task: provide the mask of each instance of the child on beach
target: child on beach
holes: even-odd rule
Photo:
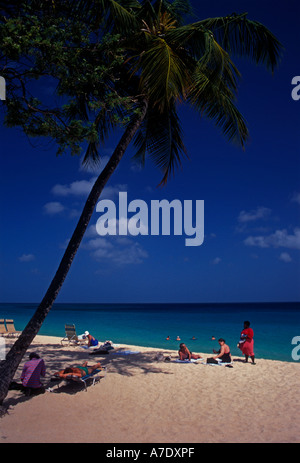
[[[240,350],[242,348],[242,344],[244,344],[247,338],[247,335],[246,334],[242,332],[240,338],[239,342],[238,342],[237,346]]]

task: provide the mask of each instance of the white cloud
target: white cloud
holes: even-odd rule
[[[213,259],[212,264],[215,265],[219,264],[221,262],[221,258],[219,257],[215,257],[217,258]]]
[[[64,211],[65,209],[65,207],[59,202],[49,202],[44,205],[44,212],[48,215],[53,215],[58,214]]]
[[[288,253],[284,252],[280,254],[279,259],[283,261],[284,262],[288,263],[292,261],[292,259],[290,255]]]
[[[108,186],[104,188],[99,200],[104,199],[114,199],[118,198],[119,193],[122,192],[126,192],[127,190],[127,185],[125,184],[118,184],[114,186]]]
[[[106,249],[113,249],[113,245],[110,241],[103,237],[98,236],[97,238],[90,239],[88,242],[83,244],[82,247],[85,249],[95,251],[93,250]]]
[[[31,262],[35,260],[35,256],[32,254],[23,254],[23,255],[19,257],[19,261],[22,262]]]
[[[69,197],[73,196],[78,197],[83,196],[87,197],[91,190],[97,178],[98,177],[93,177],[88,180],[81,180],[75,181],[69,184],[55,184],[51,191],[55,196]],[[103,190],[99,199],[113,199],[117,197],[120,191],[127,191],[127,185],[123,184],[118,184],[114,186],[106,186]]]
[[[82,248],[90,252],[91,257],[97,261],[111,263],[120,266],[132,264],[137,264],[141,263],[148,257],[148,253],[143,248],[140,244],[135,241],[129,236],[120,236],[118,235],[114,236],[102,237],[97,234],[96,226],[92,225],[87,230],[85,237],[85,241],[82,245]]]
[[[291,200],[294,202],[298,202],[296,203],[300,204],[300,193],[294,193],[294,194]]]
[[[96,229],[96,225],[89,225],[86,231],[84,236],[86,239],[91,238],[98,236],[100,236],[97,233]]]
[[[97,177],[93,177],[89,180],[85,180],[75,181],[69,184],[62,185],[62,184],[55,184],[51,191],[54,195],[67,197],[68,196],[83,196],[83,195],[87,196],[91,190],[92,187],[95,182],[96,178]]]
[[[248,246],[257,246],[262,248],[266,248],[270,246],[269,245],[267,242],[267,237],[259,236],[256,237],[250,236],[244,240],[244,244]]]
[[[269,217],[271,212],[271,209],[264,207],[259,207],[256,209],[251,211],[245,212],[247,211],[241,211],[238,217],[238,222],[242,223],[246,223],[251,222]]]
[[[124,266],[122,265],[136,264],[143,263],[144,259],[148,257],[148,253],[136,242],[131,242],[130,245],[123,246],[119,243],[115,243],[112,247],[108,246],[100,247],[94,251],[93,256],[97,261],[103,262],[104,260],[117,265]]]
[[[276,232],[267,236],[250,236],[244,240],[244,243],[249,246],[257,246],[263,248],[275,247],[273,248],[282,247],[292,249],[300,249],[300,228],[295,228],[293,234],[289,234],[286,229],[274,231]]]

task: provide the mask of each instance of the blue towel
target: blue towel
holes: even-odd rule
[[[127,350],[125,351],[114,352],[111,354],[120,355],[124,355],[137,354],[141,352],[137,351],[133,351]]]

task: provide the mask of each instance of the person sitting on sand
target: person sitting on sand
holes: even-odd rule
[[[197,354],[193,354],[187,347],[184,343],[181,343],[180,346],[178,353],[179,355],[179,359],[182,360],[188,360],[190,361],[192,359],[199,359],[203,358],[201,356]]]
[[[220,347],[219,351],[217,351],[213,350],[214,353],[218,354],[210,359],[206,359],[208,360],[208,363],[214,363],[210,360],[220,361],[223,363],[231,363],[231,355],[229,346],[226,344],[224,339],[222,338],[221,337],[218,341]]]
[[[40,380],[40,376],[45,377],[46,370],[44,360],[40,358],[38,354],[32,351],[29,356],[29,360],[24,365],[21,376],[22,388],[23,392],[27,395],[35,394],[40,394],[45,392],[45,389],[43,385]]]
[[[88,340],[88,347],[94,347],[98,345],[99,343],[99,341],[92,336],[88,331],[85,331],[85,336]]]
[[[101,364],[99,363],[96,364],[91,366],[88,366],[88,362],[87,361],[80,365],[76,365],[73,367],[68,367],[55,373],[54,372],[54,376],[58,376],[63,379],[68,377],[70,374],[74,376],[83,377],[87,375],[91,374],[96,370],[101,368]]]

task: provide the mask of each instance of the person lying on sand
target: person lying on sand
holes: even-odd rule
[[[203,358],[201,356],[197,354],[192,354],[194,353],[190,352],[186,345],[184,343],[180,343],[180,348],[178,352],[180,361],[181,360],[184,360],[189,359],[187,360],[195,359],[199,359]]]
[[[88,366],[88,362],[87,361],[80,365],[76,365],[73,367],[68,367],[55,373],[54,372],[54,376],[58,376],[61,378],[67,378],[70,374],[75,376],[82,377],[87,376],[85,375],[91,374],[97,369],[101,369],[101,364],[99,363],[96,364],[91,366]]]

